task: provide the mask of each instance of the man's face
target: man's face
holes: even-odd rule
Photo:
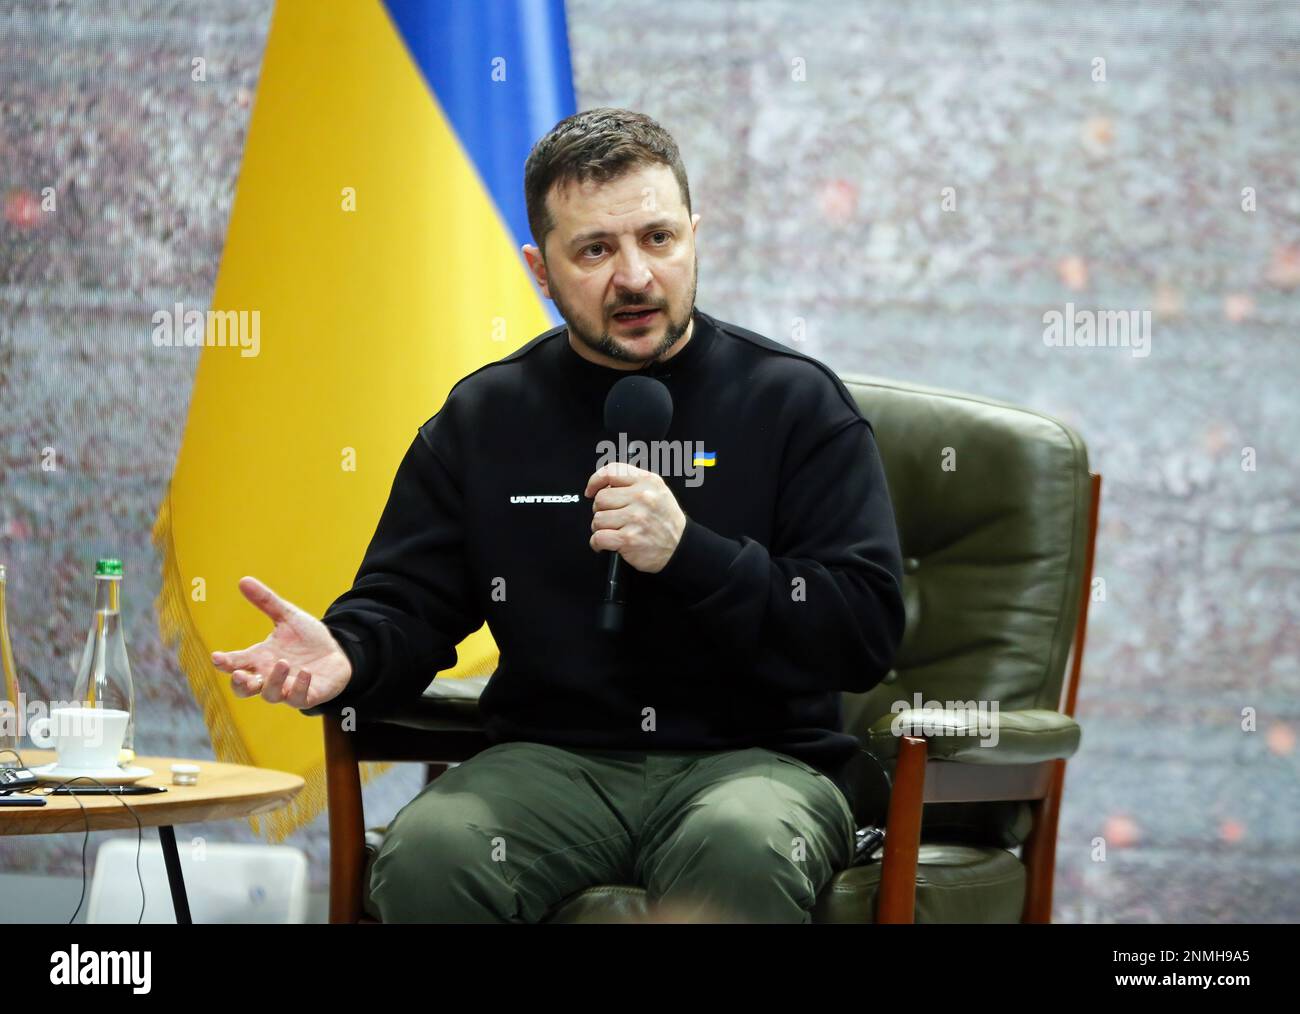
[[[523,252],[544,294],[552,299],[567,324],[573,349],[585,358],[609,367],[632,370],[676,353],[684,335],[689,341],[698,277],[694,234],[700,215],[688,217],[676,179],[669,167],[658,165],[635,169],[607,184],[570,182],[565,188],[553,187],[546,199],[556,225],[546,238],[546,260],[535,246],[524,245]],[[633,306],[654,308],[648,317],[630,321],[620,319],[616,313]]]

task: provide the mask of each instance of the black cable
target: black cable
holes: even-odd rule
[[[109,792],[108,795],[122,803],[136,822],[138,830],[136,864],[137,874],[142,896],[142,905],[140,914],[136,923],[141,925],[146,905],[145,889],[139,864],[142,845],[143,827],[138,815],[121,795]],[[83,803],[74,791],[68,793],[77,803],[83,814],[85,825],[82,854],[82,890],[77,907],[68,923],[72,924],[79,912],[85,896],[86,876],[86,849],[90,832],[88,813]],[[83,775],[61,782],[60,786],[67,786],[79,780],[86,779],[106,788],[106,784],[93,776]]]
[[[137,875],[142,897],[141,911],[136,923],[141,925],[147,901],[140,865],[143,831],[143,826],[138,815],[120,794],[109,792],[108,795],[116,799],[125,806],[136,822],[138,831],[136,862]],[[76,793],[68,793],[77,803],[82,812],[85,825],[82,852],[82,879],[81,894],[77,907],[69,921],[71,925],[79,913],[85,898],[87,865],[86,860],[86,851],[90,831],[88,811]],[[107,789],[107,784],[92,776],[84,775],[75,777],[59,784],[66,786],[85,778]],[[8,748],[0,749],[0,754],[11,753],[18,759],[20,767],[29,770],[18,751]],[[23,794],[34,794],[35,786],[22,790]]]

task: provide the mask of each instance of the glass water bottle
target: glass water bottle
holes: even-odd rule
[[[134,762],[134,692],[121,618],[121,585],[123,570],[121,561],[116,559],[99,559],[95,565],[95,609],[78,672],[75,698],[85,706],[127,711],[130,716],[118,763],[122,767],[130,767]]]
[[[14,661],[7,621],[6,600],[6,570],[4,564],[0,564],[0,678],[2,682],[0,701],[0,768],[16,767],[21,766],[14,752],[19,750],[19,725],[23,703],[20,699],[18,673]]]

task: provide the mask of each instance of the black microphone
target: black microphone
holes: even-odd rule
[[[666,434],[672,421],[673,403],[669,389],[657,379],[640,375],[631,375],[616,381],[607,395],[604,410],[605,429],[614,435],[625,434],[628,441],[638,440],[647,442],[661,440]],[[625,599],[621,570],[622,558],[617,551],[605,551],[609,559],[603,600],[598,608],[597,628],[615,634],[623,629]]]

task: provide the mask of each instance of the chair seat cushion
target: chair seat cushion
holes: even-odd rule
[[[915,918],[916,923],[1017,923],[1021,919],[1025,890],[1025,869],[1013,853],[1001,848],[924,842],[919,849]],[[631,885],[597,885],[574,894],[552,910],[547,923],[616,923],[649,921],[651,914],[644,888]],[[874,923],[881,864],[875,862],[842,871],[824,888],[812,913],[815,923]],[[382,918],[369,893],[371,867],[388,828],[378,827],[366,831],[366,861],[363,873],[364,912],[374,920]]]
[[[651,914],[645,889],[630,885],[599,885],[584,890],[570,897],[553,909],[546,919],[546,923],[637,923],[650,921]]]
[[[1021,919],[1025,890],[1025,869],[1014,854],[1001,848],[932,843],[919,846],[915,918],[916,923],[1018,923]],[[875,862],[841,872],[824,888],[812,913],[814,923],[874,923],[882,864]],[[579,892],[558,906],[546,921],[557,923],[598,923],[648,920],[651,916],[644,889],[623,885],[602,885]]]
[[[1017,923],[1021,921],[1026,885],[1026,870],[1013,853],[999,847],[936,843],[921,843],[919,850],[914,922],[919,923]],[[834,877],[820,895],[813,912],[814,923],[853,923],[874,922],[882,866],[880,861],[848,869]]]

